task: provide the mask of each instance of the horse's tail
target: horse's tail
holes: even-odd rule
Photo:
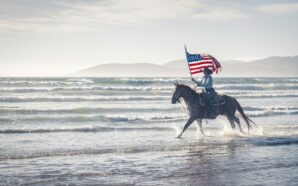
[[[254,124],[256,126],[257,126],[255,122],[250,119],[244,112],[241,106],[237,100],[236,101],[236,105],[237,103],[236,107],[238,111],[239,112],[246,123],[248,128],[248,133],[251,128],[251,126],[250,122]]]

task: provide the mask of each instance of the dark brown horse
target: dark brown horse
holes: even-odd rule
[[[172,97],[172,104],[175,104],[180,101],[181,97],[185,101],[189,115],[190,116],[181,133],[177,137],[181,137],[184,131],[196,120],[202,134],[204,134],[202,127],[202,119],[209,119],[206,116],[206,104],[204,104],[204,97],[203,93],[198,93],[187,85],[175,83],[175,90]],[[247,117],[244,112],[238,101],[234,98],[229,96],[223,95],[224,103],[218,107],[218,111],[216,116],[221,115],[225,115],[227,118],[232,128],[235,129],[235,121],[239,128],[240,132],[244,133],[241,127],[239,117],[238,119],[235,115],[236,110],[239,112],[247,125],[248,130],[248,134],[251,127],[250,122],[256,124],[252,120]]]

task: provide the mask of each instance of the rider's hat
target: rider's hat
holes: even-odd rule
[[[207,74],[212,74],[212,71],[208,68],[204,68],[204,72],[207,72]]]

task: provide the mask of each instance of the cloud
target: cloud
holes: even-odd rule
[[[109,0],[77,0],[71,1],[65,0],[55,1],[44,1],[47,3],[42,3],[36,0],[29,0],[27,1],[4,1],[0,9],[0,29],[23,30],[32,31],[78,31],[95,28],[104,25],[116,25],[139,24],[161,21],[178,21],[189,20],[194,21],[198,20],[203,21],[227,21],[248,18],[243,13],[231,4],[223,4],[216,2],[197,0]]]
[[[256,9],[258,10],[265,13],[280,14],[294,13],[298,13],[298,3],[286,3],[282,4],[270,4],[261,6]]]
[[[250,18],[250,16],[246,15],[240,11],[239,10],[217,7],[218,8],[213,8],[207,12],[203,13],[199,13],[195,14],[192,16],[194,19],[210,21],[217,22],[230,21],[237,20],[241,20]]]

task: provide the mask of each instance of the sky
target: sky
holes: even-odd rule
[[[151,63],[162,64],[172,60],[185,58],[184,45],[186,43],[189,53],[209,53],[216,57],[219,61],[233,59],[251,60],[274,56],[289,56],[298,55],[298,0],[241,0],[237,1],[227,0],[0,0],[0,76],[63,76],[82,69],[101,64],[110,63]]]

